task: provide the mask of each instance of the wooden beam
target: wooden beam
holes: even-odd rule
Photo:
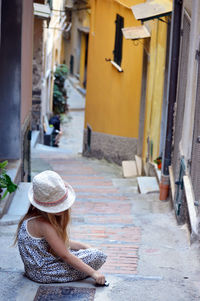
[[[170,181],[170,185],[172,197],[172,198],[174,202],[175,192],[175,183],[173,171],[172,166],[169,166],[169,171]]]
[[[195,199],[193,191],[192,186],[190,179],[186,174],[184,177],[183,175],[183,179],[185,191],[187,204],[188,208],[190,223],[192,231],[192,234],[194,234],[198,235],[197,224],[197,214],[196,209],[194,203]]]

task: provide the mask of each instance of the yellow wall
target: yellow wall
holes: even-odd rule
[[[87,76],[86,112],[85,117],[85,127],[89,124],[94,132],[98,132],[127,137],[138,137],[139,121],[142,66],[143,47],[142,42],[135,43],[132,41],[123,39],[122,61],[121,66],[123,72],[121,73],[109,62],[104,59],[113,59],[113,55],[115,36],[115,25],[116,13],[124,17],[124,27],[139,26],[141,22],[135,21],[132,11],[114,0],[93,0],[92,4],[91,27],[89,41],[88,71]],[[135,5],[145,1],[130,1]]]
[[[167,24],[156,19],[148,23],[151,29],[150,50],[147,79],[146,101],[145,124],[144,132],[143,153],[143,159],[150,158],[148,159],[152,160],[156,159],[160,154],[160,131],[162,110],[163,96],[165,73],[166,51],[167,29]],[[148,137],[151,145],[152,151],[149,151],[149,157],[148,155],[148,146],[147,141]],[[162,19],[167,22],[167,17]]]
[[[82,33],[81,38],[81,49],[80,64],[80,83],[83,88],[84,77],[85,71],[85,65],[86,49],[86,34]]]

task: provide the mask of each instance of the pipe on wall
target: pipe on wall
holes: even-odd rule
[[[173,130],[174,110],[174,106],[176,101],[176,97],[178,76],[179,53],[180,49],[181,24],[182,14],[182,0],[174,0],[173,3],[172,22],[170,43],[169,66],[169,72],[167,94],[167,99],[168,103],[166,135],[165,143],[162,160],[163,164],[162,165],[162,172],[160,190],[160,200],[166,200],[169,190],[169,167],[171,164],[171,156],[172,146]],[[165,191],[163,194],[163,190]]]

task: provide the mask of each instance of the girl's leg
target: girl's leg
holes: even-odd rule
[[[98,270],[105,262],[107,257],[102,251],[92,248],[88,249],[86,249],[82,250],[82,249],[77,251],[73,250],[71,250],[71,253],[78,257],[80,259],[85,263],[92,267],[94,270]],[[71,278],[67,281],[72,281],[81,280],[86,278],[89,276],[84,273],[77,270],[72,267],[69,268],[68,277]]]
[[[81,259],[82,261],[90,266],[94,269],[97,270],[105,263],[107,256],[101,251],[97,249],[93,248],[88,248],[90,249],[76,251],[72,251],[74,255]]]
[[[59,261],[60,262],[56,262],[41,272],[37,275],[32,275],[34,276],[30,278],[35,281],[44,283],[63,282],[69,282],[84,279],[88,277],[88,275],[82,272],[63,262]],[[91,248],[89,249],[82,249],[77,251],[73,250],[70,252],[79,258],[85,263],[92,267],[93,269],[97,270],[105,263],[106,259],[107,256],[101,251],[96,249]]]

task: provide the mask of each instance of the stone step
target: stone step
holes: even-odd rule
[[[31,183],[24,182],[20,182],[8,210],[6,214],[4,214],[0,221],[0,225],[7,224],[17,224],[20,219],[27,211],[29,206],[28,191],[30,187]]]

